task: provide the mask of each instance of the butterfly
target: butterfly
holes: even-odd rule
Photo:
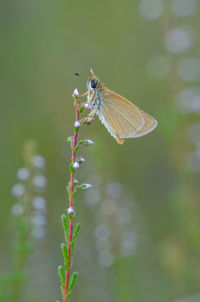
[[[106,128],[111,135],[116,139],[117,143],[122,144],[124,143],[124,139],[129,138],[134,138],[143,136],[149,133],[157,127],[157,121],[153,117],[146,113],[131,102],[122,96],[106,87],[95,74],[91,68],[90,71],[90,75],[87,81],[87,92],[83,94],[79,97],[87,96],[87,102],[92,108],[92,109],[89,115],[85,120],[86,121],[89,119],[93,118],[96,113],[100,120]],[[77,72],[76,75],[81,76]]]

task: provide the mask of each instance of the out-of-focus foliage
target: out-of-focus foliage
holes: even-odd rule
[[[199,184],[200,162],[200,70],[198,34],[200,30],[199,13],[199,2],[195,0],[177,0],[99,1],[48,1],[30,0],[8,1],[2,0],[0,5],[1,23],[1,108],[0,112],[1,152],[0,160],[1,190],[0,233],[0,270],[2,274],[11,271],[11,244],[14,239],[10,223],[10,210],[15,202],[10,191],[15,182],[17,169],[22,165],[21,149],[26,139],[31,138],[37,141],[40,153],[46,158],[48,183],[47,192],[48,223],[46,236],[29,261],[27,269],[28,281],[23,301],[55,301],[60,295],[57,265],[63,261],[59,248],[63,235],[59,216],[67,206],[65,187],[69,176],[68,165],[70,154],[65,138],[72,134],[74,117],[72,93],[76,86],[80,92],[85,92],[85,80],[72,76],[76,72],[88,76],[90,66],[107,86],[126,97],[158,120],[158,128],[146,137],[127,140],[123,146],[118,145],[96,118],[91,126],[85,127],[80,135],[92,139],[95,144],[88,154],[82,154],[87,160],[77,176],[96,186],[88,193],[78,195],[75,207],[79,208],[77,219],[82,225],[75,254],[74,269],[79,271],[79,277],[71,301],[160,302],[198,301],[200,290],[199,260],[200,256],[200,199]]]
[[[45,234],[45,229],[46,221],[45,217],[46,209],[46,201],[42,195],[44,191],[47,181],[43,174],[45,166],[45,160],[41,155],[37,153],[37,147],[35,142],[31,140],[27,140],[24,145],[23,150],[23,154],[24,166],[17,171],[17,181],[20,181],[12,187],[11,192],[15,200],[15,204],[12,206],[11,211],[13,217],[8,220],[8,224],[13,226],[13,233],[15,237],[12,250],[12,256],[10,260],[12,267],[10,271],[5,274],[0,276],[0,301],[13,302],[11,301],[20,302],[23,296],[24,289],[26,288],[26,267],[28,259],[33,252],[36,244],[36,239],[42,239]]]

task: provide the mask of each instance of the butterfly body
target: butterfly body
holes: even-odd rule
[[[99,118],[104,125],[108,131],[116,140],[119,144],[123,144],[125,138],[133,138],[142,136],[147,134],[156,128],[157,124],[156,120],[148,114],[143,111],[128,100],[115,92],[106,87],[94,73],[92,69],[90,69],[91,74],[87,82],[87,102],[92,105],[92,109],[91,116],[97,114]]]
[[[99,89],[95,89],[91,87],[91,84],[89,80],[88,82],[90,83],[87,83],[87,87],[88,91],[87,99],[88,103],[91,103],[92,107],[96,107],[96,105],[99,109],[102,104],[101,90]],[[94,98],[93,96],[94,94]]]

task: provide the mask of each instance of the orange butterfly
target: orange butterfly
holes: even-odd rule
[[[80,96],[79,97],[87,96],[87,102],[92,105],[92,111],[86,119],[86,122],[89,118],[91,119],[96,113],[99,117],[99,118],[104,125],[108,131],[116,140],[119,144],[123,144],[125,138],[134,138],[142,136],[147,134],[156,128],[157,124],[156,120],[148,114],[143,111],[125,98],[116,93],[105,86],[94,73],[92,69],[90,69],[91,74],[87,82],[87,92]],[[81,75],[75,74],[79,76]]]

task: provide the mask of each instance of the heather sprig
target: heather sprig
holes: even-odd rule
[[[33,250],[33,239],[38,239],[44,237],[45,231],[44,227],[46,223],[45,212],[46,214],[46,202],[43,196],[42,197],[47,181],[43,174],[45,166],[45,160],[41,155],[37,153],[37,148],[36,143],[32,140],[27,140],[23,149],[23,154],[24,166],[17,171],[17,175],[18,183],[12,187],[11,192],[15,199],[16,200],[11,210],[13,217],[15,232],[16,233],[13,251],[13,265],[12,272],[7,276],[3,277],[0,283],[0,301],[9,302],[13,301],[17,302],[21,301],[22,296],[25,286],[26,279],[25,270],[28,258]]]
[[[68,302],[72,293],[78,275],[77,271],[72,273],[72,268],[74,249],[75,244],[78,233],[80,229],[80,224],[78,223],[74,225],[75,210],[74,209],[74,200],[78,189],[86,190],[92,187],[92,185],[85,183],[80,185],[75,177],[76,172],[85,161],[85,159],[81,156],[77,157],[77,154],[81,145],[89,146],[95,143],[88,139],[83,139],[78,142],[78,134],[81,126],[85,124],[91,123],[93,119],[89,117],[85,119],[81,120],[80,118],[82,113],[85,113],[84,108],[91,109],[89,106],[85,106],[85,103],[81,103],[80,100],[79,94],[77,89],[75,89],[73,94],[74,102],[75,113],[76,119],[74,123],[74,135],[68,138],[67,140],[70,145],[72,153],[72,159],[69,167],[70,175],[70,180],[67,186],[67,191],[69,199],[67,209],[67,213],[62,215],[62,223],[64,232],[65,242],[61,244],[61,249],[64,261],[64,267],[60,266],[58,268],[58,273],[60,278],[61,284],[61,289],[63,300],[63,302]]]

